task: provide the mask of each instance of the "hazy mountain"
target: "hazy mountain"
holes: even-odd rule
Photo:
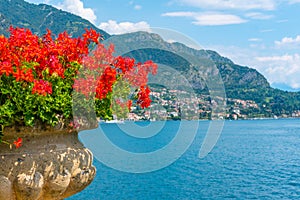
[[[204,85],[199,85],[200,80],[199,80],[193,76],[199,75],[200,79],[205,77],[204,71],[200,71],[202,65],[208,66],[205,70],[211,70],[215,67],[219,70],[226,89],[247,88],[271,88],[265,77],[256,70],[248,67],[238,65],[232,62],[231,60],[220,55],[217,52],[209,50],[197,50],[186,46],[180,43],[169,43],[165,41],[157,34],[144,32],[136,32],[120,35],[113,36],[107,40],[116,44],[116,51],[129,56],[136,58],[138,61],[143,62],[150,59],[157,63],[158,63],[170,66],[177,70],[185,73],[186,77],[190,79],[195,89],[204,89]],[[199,65],[197,69],[190,66],[192,64]]]

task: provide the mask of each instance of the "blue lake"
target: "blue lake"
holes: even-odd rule
[[[130,173],[113,169],[94,158],[94,164],[97,169],[97,174],[92,184],[80,193],[73,196],[67,200],[87,199],[92,200],[105,200],[124,199],[128,200],[179,199],[245,199],[300,199],[300,119],[279,119],[277,120],[260,120],[226,121],[221,135],[213,150],[205,157],[200,159],[198,155],[210,121],[200,121],[196,136],[189,148],[173,163],[159,170],[145,173]],[[163,129],[156,135],[149,138],[134,138],[122,132],[116,124],[102,124],[101,128],[115,145],[130,152],[140,153],[151,152],[164,148],[175,136],[181,121],[170,121],[165,123]],[[101,150],[101,142],[92,136],[88,136],[89,132],[84,132],[79,135],[84,140],[89,137]],[[135,163],[128,163],[124,160],[124,165],[130,165],[134,168]],[[139,122],[139,126],[147,126],[147,122]],[[95,135],[98,130],[89,131]],[[190,129],[186,129],[188,135]]]

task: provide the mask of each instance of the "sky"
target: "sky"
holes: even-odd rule
[[[300,0],[254,0],[250,1],[240,0],[25,0],[32,3],[45,3],[80,16],[88,20],[101,29],[111,34],[120,34],[128,32],[136,31],[136,29],[149,30],[153,27],[175,31],[193,40],[202,48],[216,51],[223,56],[227,57],[237,64],[244,66],[248,66],[256,69],[265,76],[272,86],[282,89],[293,91],[300,91]]]

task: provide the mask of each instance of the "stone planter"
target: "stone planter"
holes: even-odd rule
[[[23,141],[23,145],[18,149],[10,149],[8,145],[0,144],[0,200],[54,200],[63,199],[81,191],[90,184],[95,176],[95,169],[92,165],[93,156],[91,152],[80,143],[77,132],[61,131],[57,130],[47,131],[35,131],[21,130],[17,133],[11,133],[16,130],[6,130],[5,139],[11,141],[13,137],[22,137]]]

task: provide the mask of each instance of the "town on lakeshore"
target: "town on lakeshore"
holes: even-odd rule
[[[128,116],[127,120],[133,121],[146,120],[156,121],[157,120],[180,120],[184,118],[182,116],[185,112],[184,119],[191,120],[199,120],[223,119],[234,120],[245,119],[282,118],[295,118],[300,117],[300,110],[295,110],[289,114],[283,113],[279,115],[272,112],[267,105],[260,105],[252,100],[244,100],[240,99],[226,98],[226,105],[222,111],[214,110],[213,108],[218,106],[216,101],[212,100],[209,95],[203,95],[199,94],[194,97],[189,96],[188,92],[180,90],[169,90],[165,88],[160,89],[152,88],[151,97],[152,95],[152,103],[149,109],[141,109],[135,106],[131,106],[131,111]],[[186,94],[186,98],[175,98],[179,94]],[[225,102],[225,100],[221,98],[221,102]]]

